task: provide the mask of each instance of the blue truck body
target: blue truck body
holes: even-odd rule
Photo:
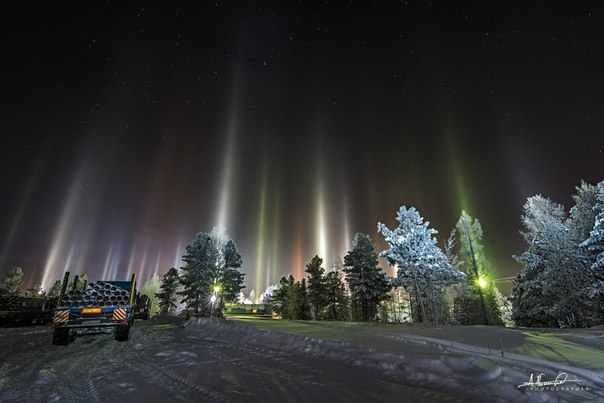
[[[102,330],[108,328],[114,328],[115,339],[119,341],[125,341],[129,339],[129,331],[134,321],[134,305],[136,297],[136,275],[133,273],[131,281],[99,281],[95,284],[91,283],[83,290],[75,290],[65,291],[70,272],[66,272],[63,282],[63,289],[57,302],[57,306],[54,311],[53,322],[53,344],[64,345],[75,339],[76,334],[85,332]]]

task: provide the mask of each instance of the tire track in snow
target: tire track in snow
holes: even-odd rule
[[[331,386],[317,380],[319,373],[311,367],[300,364],[293,361],[286,361],[281,353],[273,351],[261,353],[252,348],[239,344],[217,340],[210,340],[214,345],[209,346],[208,351],[213,356],[219,361],[228,363],[241,368],[280,379],[288,382],[292,382],[326,388]],[[286,366],[292,368],[287,370],[283,369],[277,369],[273,366],[266,366],[255,364],[250,361],[255,358],[256,359],[262,358],[280,362],[281,367]],[[244,358],[238,357],[233,359],[221,350],[226,349],[234,351],[238,353],[249,354],[249,356]],[[282,356],[277,359],[273,356]],[[308,374],[308,376],[303,376],[300,374]]]
[[[155,383],[160,385],[175,393],[191,395],[191,399],[197,401],[199,400],[211,402],[228,402],[231,400],[216,392],[197,384],[191,382],[173,371],[168,369],[152,360],[148,359],[138,352],[132,344],[128,344],[128,352],[136,359],[130,362],[139,363],[141,368],[150,379],[154,379]],[[150,370],[152,367],[154,371]]]

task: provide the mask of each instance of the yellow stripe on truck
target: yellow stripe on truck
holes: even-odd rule
[[[53,325],[56,326],[60,326],[68,322],[69,317],[69,313],[68,309],[63,311],[55,311],[53,318]]]
[[[116,308],[113,313],[113,319],[117,321],[125,322],[127,314],[127,312],[126,308]]]

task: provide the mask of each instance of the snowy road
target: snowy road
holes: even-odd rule
[[[537,364],[524,356],[494,358],[481,351],[469,352],[463,344],[447,342],[446,349],[440,341],[421,336],[406,335],[404,340],[393,340],[392,335],[374,333],[365,337],[385,340],[389,348],[373,349],[355,343],[328,341],[241,326],[228,321],[192,320],[185,324],[165,320],[135,323],[129,342],[117,342],[108,334],[81,336],[68,346],[53,346],[50,341],[50,328],[0,328],[0,402],[7,402],[201,402],[411,402],[436,401],[604,401],[604,383],[599,383],[598,373],[587,371],[579,373],[575,391],[528,391],[517,386],[526,381]],[[539,362],[539,368],[556,367],[549,362]],[[392,346],[401,345],[400,353],[393,352]]]

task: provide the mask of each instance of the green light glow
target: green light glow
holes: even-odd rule
[[[458,202],[460,209],[468,211],[471,210],[469,204],[470,204],[467,196],[468,192],[467,192],[462,170],[458,155],[458,152],[453,138],[456,137],[451,133],[447,132],[446,134],[448,155],[450,162],[449,166],[447,168],[453,176],[453,179],[457,193]]]

